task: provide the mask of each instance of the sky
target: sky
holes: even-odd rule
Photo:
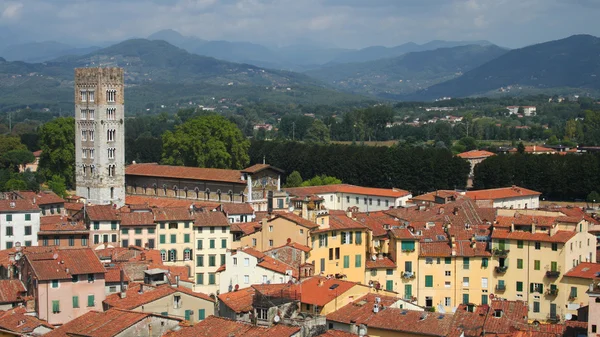
[[[433,40],[487,40],[504,47],[515,48],[546,41],[567,37],[574,34],[588,34],[600,36],[600,22],[596,19],[600,10],[600,0],[17,0],[0,0],[0,40],[15,42],[54,40],[68,44],[89,45],[120,41],[132,37],[144,37],[163,29],[173,29],[185,35],[210,40],[244,41],[276,46],[308,43],[345,48],[360,48],[376,45],[393,46],[408,42],[424,43]]]

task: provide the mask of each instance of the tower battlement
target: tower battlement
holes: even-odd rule
[[[124,77],[124,72],[123,68],[113,67],[106,68],[75,68],[75,83],[88,84],[109,83],[122,84]]]

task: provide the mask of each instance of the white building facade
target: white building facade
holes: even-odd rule
[[[38,233],[40,230],[40,208],[27,200],[0,200],[0,249],[9,249],[19,245],[26,246],[38,246]]]

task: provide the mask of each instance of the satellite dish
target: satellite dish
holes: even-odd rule
[[[371,259],[374,261],[376,261],[377,257],[373,254],[372,256],[371,254]]]
[[[54,261],[55,260],[58,259],[59,256],[56,252],[53,256]]]
[[[492,300],[495,298],[495,295],[492,293],[489,294],[489,299]]]
[[[274,317],[274,321],[275,323],[279,323],[280,321],[281,320],[279,315],[275,315]]]
[[[573,318],[572,314],[568,313],[566,314],[565,315],[565,320],[571,320]]]
[[[19,261],[21,259],[22,255],[21,253],[16,253],[18,254],[15,254],[14,260],[17,261]]]

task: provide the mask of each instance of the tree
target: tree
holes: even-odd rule
[[[63,198],[66,197],[66,188],[65,181],[63,177],[59,175],[54,175],[51,180],[50,179],[47,183],[49,188],[55,193],[59,196]]]
[[[249,162],[248,151],[250,144],[236,125],[225,118],[217,115],[210,115],[193,118],[176,127],[174,132],[166,131],[162,137],[163,141],[162,164],[218,168],[241,169],[247,166]]]
[[[324,185],[341,184],[342,182],[341,180],[335,177],[323,175],[318,175],[306,181],[302,182],[301,186],[320,186]]]
[[[25,150],[12,150],[7,152],[2,155],[1,160],[4,166],[8,168],[12,168],[16,172],[18,172],[20,167],[24,167],[26,164],[31,163],[35,161],[35,158],[31,151]]]
[[[595,191],[590,192],[587,197],[587,201],[588,203],[592,203],[592,208],[594,205],[594,203],[599,202],[600,202],[600,195],[597,191],[593,190]]]
[[[27,147],[21,143],[21,141],[19,137],[4,135],[0,135],[0,154],[2,154],[12,150],[27,150]]]
[[[477,149],[477,141],[472,137],[464,137],[459,140],[460,145],[461,144],[464,145],[466,150],[468,151]]]
[[[311,126],[307,131],[306,135],[305,140],[309,142],[326,143],[330,142],[330,134],[329,130],[325,124],[321,120],[315,119]]]
[[[519,142],[518,146],[517,147],[517,152],[520,154],[524,154],[525,152],[525,147],[523,143],[524,142]]]
[[[48,180],[57,175],[64,179],[67,188],[72,189],[75,184],[75,123],[74,118],[70,117],[58,118],[49,122],[44,124],[40,129],[40,143],[42,152],[38,169],[43,176]]]
[[[303,181],[301,176],[299,172],[297,171],[293,171],[287,178],[286,180],[285,187],[300,187]]]
[[[10,191],[20,191],[27,190],[27,183],[24,181],[18,178],[12,178],[6,182],[5,186],[5,190]]]

